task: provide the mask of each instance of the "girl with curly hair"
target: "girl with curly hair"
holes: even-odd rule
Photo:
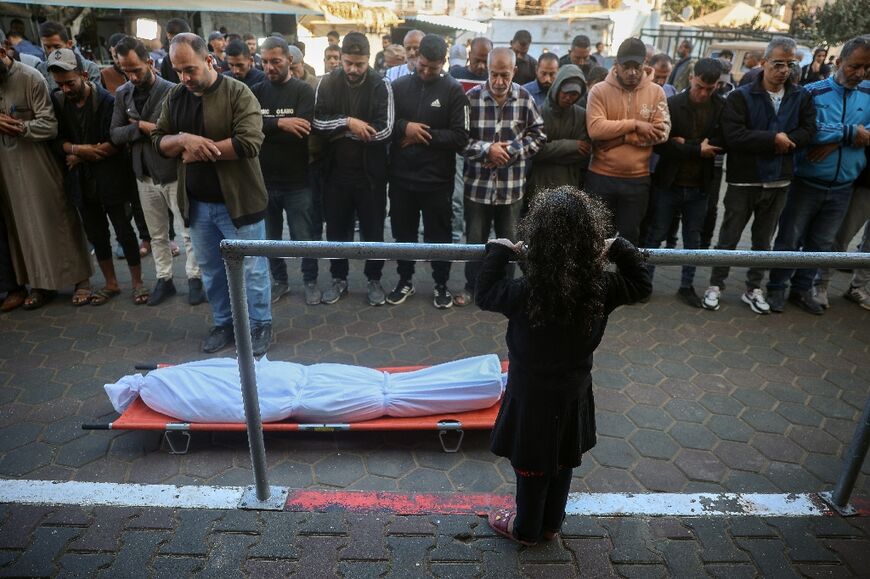
[[[611,217],[604,204],[573,187],[562,187],[538,192],[519,226],[521,243],[499,238],[488,243],[476,290],[476,302],[481,309],[502,313],[509,319],[506,337],[510,363],[505,395],[491,436],[491,451],[509,459],[517,475],[516,509],[491,512],[488,524],[498,533],[527,546],[540,539],[552,540],[562,527],[573,468],[581,465],[581,455],[595,446],[596,436],[591,374],[594,351],[602,339],[609,314],[617,307],[644,299],[651,293],[651,283],[640,252],[624,238],[605,239],[611,229]],[[506,264],[517,259],[525,275],[515,280],[507,277]],[[616,264],[616,272],[606,270],[608,261]]]

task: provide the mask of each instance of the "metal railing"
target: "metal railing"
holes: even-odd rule
[[[277,258],[304,258],[432,261],[466,261],[483,259],[485,245],[340,242],[269,241],[224,240],[220,245],[227,273],[241,384],[255,485],[248,489],[241,506],[253,509],[280,509],[287,490],[269,486],[262,425],[259,407],[244,276],[244,258],[257,256]],[[648,263],[658,265],[732,266],[792,268],[803,267],[870,268],[870,253],[827,253],[644,249],[643,253]],[[869,396],[844,459],[844,466],[833,491],[818,495],[842,515],[854,514],[855,510],[849,505],[849,499],[870,445],[870,398]]]

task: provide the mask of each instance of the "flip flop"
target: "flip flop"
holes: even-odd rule
[[[133,288],[132,297],[134,305],[142,305],[147,304],[150,297],[150,292],[148,288],[143,285],[135,288]]]
[[[56,291],[50,290],[45,290],[34,288],[23,302],[23,309],[28,310],[33,310],[41,308],[52,300],[56,296]]]
[[[525,546],[532,546],[536,544],[534,541],[524,541],[515,536],[513,531],[514,523],[516,516],[516,512],[508,509],[502,509],[488,513],[488,524],[496,533],[512,541]]]
[[[111,299],[121,294],[121,289],[116,289],[102,288],[92,294],[90,304],[94,306],[101,306],[107,303]]]
[[[74,293],[71,302],[74,307],[79,307],[87,305],[90,303],[93,296],[93,291],[89,288],[77,288]]]

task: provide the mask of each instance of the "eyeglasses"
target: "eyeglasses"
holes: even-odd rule
[[[779,60],[775,61],[769,61],[774,70],[778,70],[781,71],[787,69],[791,69],[795,68],[799,65],[799,61],[782,61]]]

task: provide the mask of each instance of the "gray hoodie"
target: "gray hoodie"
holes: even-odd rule
[[[582,156],[578,150],[578,141],[590,141],[586,128],[586,110],[574,104],[568,109],[561,109],[558,104],[558,94],[560,87],[570,80],[579,83],[585,91],[586,85],[584,76],[580,68],[574,65],[566,65],[561,67],[542,107],[542,116],[544,120],[544,132],[547,136],[547,141],[533,158],[533,164],[530,176],[527,182],[527,195],[532,196],[539,189],[567,185],[582,187],[585,171],[588,166],[588,156]]]

